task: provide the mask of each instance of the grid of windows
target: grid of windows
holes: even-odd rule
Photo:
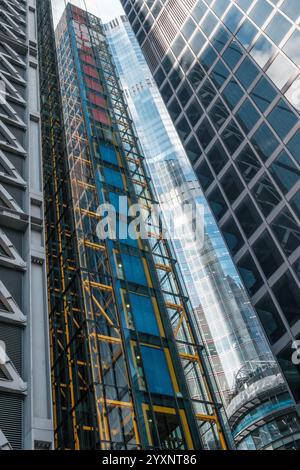
[[[185,2],[178,0],[184,11],[180,30],[172,40],[167,38],[167,27],[160,23],[159,34],[166,39],[170,47],[180,37],[186,42],[176,54],[169,48],[165,52],[170,68],[165,68],[164,59],[153,71],[163,70],[165,78],[160,90],[176,127],[184,116],[192,131],[181,136],[209,202],[254,303],[258,304],[263,299],[272,298],[271,314],[274,318],[274,324],[280,319],[285,328],[275,340],[281,339],[285,330],[294,338],[300,331],[300,305],[297,296],[300,286],[297,268],[300,252],[299,208],[299,169],[300,122],[298,111],[300,107],[300,78],[298,68],[300,61],[300,11],[299,2],[291,0],[258,0],[254,1],[234,0],[191,1]],[[171,94],[165,88],[174,67],[178,67],[186,78],[181,81],[181,88],[188,84],[193,90],[192,96],[184,102],[176,103],[178,107],[174,113],[174,96],[179,95],[171,83]],[[291,322],[291,308],[282,301],[278,282],[284,282],[288,285],[295,312]],[[268,236],[278,255],[275,263],[271,256],[263,257],[261,248]],[[135,18],[139,16],[132,6],[141,3],[149,18],[147,2],[135,2],[123,0],[127,13],[132,12]],[[175,22],[176,13],[169,1],[160,2],[161,11],[167,11],[170,23]],[[192,103],[202,109],[196,122],[195,108],[190,107]],[[141,44],[147,59],[146,38]],[[223,143],[221,156],[218,155],[220,139]]]

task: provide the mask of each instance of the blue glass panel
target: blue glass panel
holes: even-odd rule
[[[282,98],[268,116],[268,120],[274,129],[281,138],[284,139],[288,133],[294,126],[298,121],[299,117],[295,115],[295,114],[288,106]]]
[[[289,150],[297,162],[300,164],[300,131],[298,131],[292,138],[288,143],[287,146]]]
[[[123,269],[124,269],[125,277],[128,282],[132,282],[137,284],[146,285],[147,285],[147,282],[143,264],[141,259],[137,257],[122,253]]]
[[[103,170],[105,179],[107,184],[123,189],[124,187],[123,181],[121,173],[120,173],[109,168],[104,168]]]
[[[246,57],[237,70],[235,74],[237,78],[238,78],[240,82],[247,90],[250,85],[251,85],[257,76],[259,72],[258,68],[256,66],[249,58],[250,57]]]
[[[151,299],[147,297],[131,293],[129,294],[130,304],[130,308],[134,318],[135,324],[137,331],[148,334],[159,336],[159,331]]]
[[[146,379],[151,393],[155,393],[159,394],[164,395],[174,396],[174,392],[168,367],[165,354],[162,350],[153,348],[149,346],[141,346],[141,351],[143,362]]]
[[[100,152],[103,159],[104,160],[114,164],[118,165],[118,161],[116,152],[114,148],[112,147],[107,146],[104,144],[100,144]]]

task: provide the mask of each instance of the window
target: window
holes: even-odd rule
[[[201,62],[205,70],[208,71],[211,67],[217,57],[217,55],[216,53],[210,44],[208,44],[205,48],[203,52],[201,54]]]
[[[291,27],[292,25],[281,13],[277,12],[267,27],[265,31],[268,36],[278,45],[287,33]]]
[[[145,296],[129,293],[129,302],[126,306],[127,315],[130,316],[130,312],[133,316],[134,320],[137,331],[147,334],[156,336],[160,335],[156,319],[152,302],[150,298]]]
[[[298,191],[295,196],[291,199],[290,203],[298,218],[300,219],[300,191]]]
[[[230,168],[223,177],[221,181],[221,184],[224,191],[228,199],[231,204],[237,199],[244,189],[244,187],[236,171],[232,165]]]
[[[247,238],[251,237],[253,234],[261,224],[262,220],[255,207],[249,196],[247,196],[238,207],[235,212],[241,226]]]
[[[208,151],[207,157],[212,167],[216,174],[217,174],[223,169],[226,164],[228,160],[228,158],[225,151],[223,147],[219,141],[217,141],[209,152]]]
[[[238,78],[240,82],[240,83],[245,87],[246,91],[256,78],[259,72],[258,69],[254,63],[248,58],[250,57],[246,57],[237,70],[235,74],[237,78]]]
[[[181,84],[183,79],[184,79],[184,75],[180,67],[178,67],[174,69],[169,76],[169,80],[174,89],[177,90],[175,89]]]
[[[193,94],[193,92],[188,82],[185,82],[180,88],[178,91],[177,96],[179,101],[183,107],[185,106]]]
[[[300,243],[300,229],[299,225],[294,218],[290,212],[287,208],[284,208],[278,217],[273,221],[271,225],[274,232],[278,241],[286,255],[289,256],[299,247]]]
[[[247,18],[242,25],[236,36],[237,36],[237,38],[242,44],[245,48],[246,50],[252,44],[253,40],[257,34],[259,32],[258,31],[257,27],[252,24]]]
[[[261,168],[261,165],[258,159],[254,153],[251,149],[249,145],[246,145],[241,151],[237,157],[235,162],[239,170],[239,172],[243,179],[247,185],[253,178]]]
[[[205,118],[200,124],[196,131],[196,134],[203,148],[206,148],[211,142],[215,135],[215,133],[207,118]]]
[[[278,303],[290,326],[293,326],[300,318],[300,290],[290,272],[288,272],[282,276],[272,289]]]
[[[229,76],[229,71],[225,65],[220,61],[218,61],[214,68],[212,70],[210,74],[211,78],[215,85],[218,89],[221,88]]]
[[[272,164],[270,168],[270,171],[273,177],[284,194],[290,191],[293,187],[300,179],[300,172],[285,151],[283,151]]]
[[[281,201],[281,197],[271,181],[267,175],[263,175],[259,180],[252,190],[252,193],[257,203],[266,218],[272,211]]]
[[[173,44],[171,47],[171,48],[173,52],[176,57],[179,57],[185,46],[185,41],[182,37],[181,35],[178,35]]]
[[[149,389],[150,393],[155,393],[163,395],[173,396],[174,392],[172,384],[169,370],[166,358],[164,351],[159,349],[148,346],[141,345],[141,352],[145,374]]]
[[[265,0],[260,0],[251,11],[249,15],[250,17],[258,27],[261,27],[265,22],[268,17],[269,17],[273,10],[272,6]]]
[[[213,86],[208,79],[203,83],[203,84],[197,94],[203,106],[206,108],[210,105],[214,98],[216,94],[215,90]]]
[[[191,131],[191,129],[185,117],[183,116],[179,121],[176,126],[178,133],[183,142],[185,140],[189,135]]]
[[[209,113],[209,115],[216,129],[219,130],[220,128],[225,122],[229,116],[229,113],[227,109],[221,100],[222,99],[218,99],[213,107]]]
[[[220,220],[226,212],[227,210],[227,206],[224,198],[219,188],[217,187],[216,189],[209,194],[207,198],[211,208],[217,220]]]
[[[201,150],[199,145],[196,139],[192,135],[192,137],[185,145],[185,149],[191,163],[193,163],[199,158],[201,154]]]
[[[166,83],[161,90],[161,94],[166,104],[173,95],[173,92],[171,88],[171,87],[167,81]]]
[[[226,127],[222,134],[222,138],[225,145],[229,152],[232,154],[235,152],[244,140],[244,136],[243,135],[236,124],[232,119],[229,124]]]
[[[250,95],[253,100],[259,109],[263,112],[264,112],[275,98],[277,94],[274,88],[268,81],[268,80],[263,77],[258,81],[258,83],[257,84],[251,92]]]
[[[179,104],[176,98],[174,98],[168,105],[168,109],[171,117],[174,122],[178,117],[181,112],[181,109]]]
[[[243,91],[237,82],[233,79],[231,79],[225,88],[223,92],[223,95],[228,105],[231,109],[233,109],[244,95]]]
[[[206,190],[214,180],[214,178],[206,162],[204,160],[196,170],[196,173],[200,183],[203,189]]]
[[[200,119],[203,114],[203,111],[201,106],[196,98],[194,98],[191,103],[188,107],[186,111],[186,113],[190,123],[193,125],[191,126],[196,126]]]
[[[243,16],[239,9],[234,5],[232,5],[229,11],[226,15],[223,21],[224,23],[232,33],[234,33]]]
[[[288,143],[287,146],[289,150],[293,156],[296,161],[300,164],[300,129],[291,139]]]
[[[236,113],[236,117],[241,126],[245,132],[245,133],[249,133],[256,124],[258,121],[260,117],[258,113],[250,101],[250,100],[246,99],[246,100],[241,106]]]
[[[289,39],[286,44],[283,48],[283,51],[292,59],[295,64],[299,66],[300,64],[300,52],[299,48],[300,38],[300,32],[299,30],[295,30],[291,37]]]
[[[252,248],[257,259],[260,265],[262,270],[268,279],[283,263],[283,259],[276,246],[273,240],[267,231],[265,231],[254,244]]]
[[[193,67],[189,73],[188,76],[189,81],[192,86],[194,90],[196,90],[201,82],[205,75],[205,74],[200,64],[197,62]]]
[[[249,253],[243,257],[237,264],[239,271],[245,286],[250,296],[252,296],[260,289],[263,284],[263,282],[258,270],[250,254]]]
[[[122,254],[122,260],[123,266],[120,266],[125,274],[125,278],[127,281],[146,286],[147,284],[144,268],[142,261],[139,257],[125,254]]]
[[[221,51],[227,43],[230,38],[230,36],[229,32],[225,29],[223,25],[220,25],[215,32],[212,38],[211,37],[211,41],[213,45],[218,52],[222,52]]]
[[[197,56],[202,48],[206,42],[206,39],[204,35],[198,30],[197,30],[193,37],[190,41],[190,46],[195,54]]]
[[[293,354],[296,350],[292,348],[292,342],[288,347],[283,350],[277,355],[277,359],[287,382],[297,403],[300,401],[300,365],[295,365],[292,361]]]
[[[221,228],[222,232],[225,239],[228,247],[233,256],[234,255],[235,255],[243,245],[244,241],[242,236],[234,220],[231,217]]]
[[[262,160],[264,162],[271,156],[277,147],[279,143],[267,125],[264,122],[258,129],[255,133],[251,139],[251,141],[255,149]]]
[[[268,116],[268,120],[273,128],[277,133],[281,139],[284,139],[288,133],[294,126],[298,122],[298,118],[294,113],[288,106],[282,98],[275,107]]]
[[[266,333],[271,345],[275,344],[286,332],[286,330],[282,320],[269,294],[265,295],[255,306],[257,313]]]
[[[222,56],[224,60],[227,64],[231,70],[233,70],[235,66],[241,58],[243,54],[243,53],[236,40],[232,40],[232,41],[225,51],[223,52]]]

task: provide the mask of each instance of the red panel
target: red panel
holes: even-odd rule
[[[83,68],[84,71],[86,75],[88,75],[94,78],[100,79],[99,78],[99,76],[97,70],[89,66],[84,65]]]
[[[89,100],[94,104],[101,107],[106,107],[106,102],[104,98],[100,96],[93,93],[89,93]]]
[[[93,117],[95,120],[104,124],[109,125],[110,123],[109,119],[107,115],[104,111],[101,111],[97,109],[93,109],[92,111]]]
[[[90,55],[85,54],[81,53],[81,59],[85,62],[96,66],[96,63],[93,57]]]
[[[87,76],[86,79],[87,86],[93,90],[100,92],[102,91],[102,87],[101,87],[100,83],[93,81],[95,80],[89,79]]]

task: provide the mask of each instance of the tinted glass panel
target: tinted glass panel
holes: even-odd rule
[[[263,175],[259,180],[252,190],[252,193],[257,203],[265,216],[268,216],[272,211],[280,202],[282,198],[281,197],[271,181],[267,175]]]
[[[246,184],[248,184],[253,178],[261,168],[261,165],[258,159],[254,153],[251,149],[249,145],[245,146],[237,157],[235,161],[240,173]]]
[[[219,141],[217,141],[209,152],[208,151],[207,157],[210,163],[216,174],[223,169],[226,164],[228,160],[228,158],[224,149]]]
[[[272,228],[276,236],[279,243],[286,254],[288,256],[294,252],[298,248],[300,244],[300,229],[299,225],[294,218],[288,209],[283,209],[279,216],[272,223]]]
[[[230,168],[226,173],[222,179],[221,184],[226,195],[230,203],[232,203],[237,199],[244,189],[244,187],[234,167],[230,167]]]
[[[260,126],[251,139],[252,144],[262,160],[262,161],[266,161],[270,157],[277,147],[279,142],[266,124],[265,123]]]
[[[255,255],[266,277],[270,277],[283,263],[283,259],[269,233],[265,231],[259,238],[252,247]]]
[[[270,168],[271,173],[284,194],[291,190],[294,185],[300,180],[300,172],[285,151],[283,151],[272,164]]]
[[[268,120],[281,139],[284,139],[288,133],[294,126],[298,120],[297,116],[292,111],[284,101],[282,98],[268,116]]]
[[[277,356],[278,361],[284,375],[296,401],[296,402],[300,402],[300,365],[295,365],[292,360],[293,355],[295,351],[295,349],[291,347],[292,345],[291,343],[287,348],[280,352]]]
[[[268,338],[271,344],[272,345],[284,335],[286,331],[285,327],[281,318],[270,296],[271,295],[265,295],[255,306],[255,307]]]
[[[222,227],[221,229],[229,249],[232,254],[233,255],[237,253],[239,249],[243,246],[244,242],[243,238],[236,224],[233,219],[229,219]]]
[[[236,215],[245,234],[248,238],[255,232],[262,222],[262,220],[259,214],[250,198],[246,197],[236,210]]]
[[[261,78],[250,94],[253,100],[261,111],[264,112],[275,98],[277,94],[274,88],[265,78]]]
[[[277,300],[290,326],[294,325],[300,318],[300,290],[291,274],[289,272],[282,276],[272,289]]]
[[[242,258],[238,263],[238,268],[246,288],[250,296],[253,296],[259,289],[263,285],[263,281],[251,256],[248,254]]]

